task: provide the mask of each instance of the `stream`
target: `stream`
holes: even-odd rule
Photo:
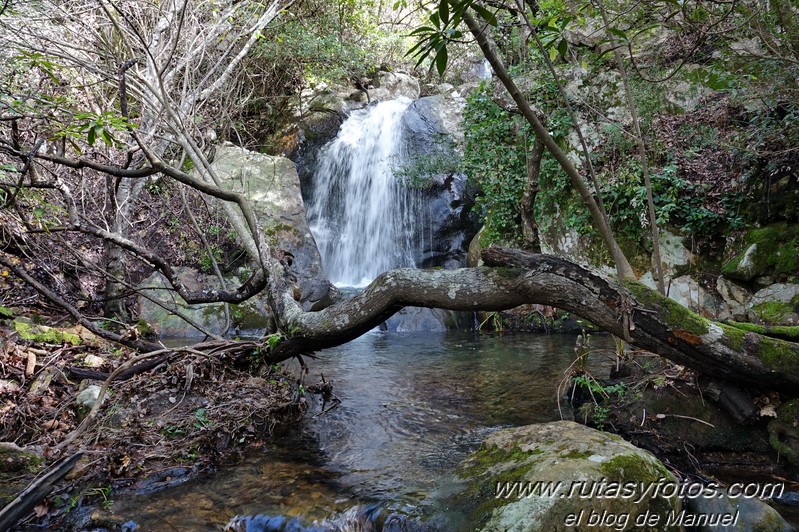
[[[306,526],[315,521],[348,529],[357,520],[383,523],[386,517],[401,519],[405,526],[417,523],[439,510],[430,494],[446,483],[446,476],[495,429],[560,419],[555,393],[566,369],[574,361],[574,335],[477,335],[473,333],[389,333],[374,331],[348,344],[319,352],[319,360],[311,362],[308,384],[318,381],[320,374],[334,383],[334,392],[341,400],[340,406],[323,414],[317,398],[304,419],[286,435],[272,439],[265,448],[252,451],[240,464],[161,492],[115,502],[112,512],[139,524],[139,530],[219,530],[236,515],[264,515],[297,518]],[[610,337],[594,336],[591,362],[594,373],[605,377],[613,347]]]

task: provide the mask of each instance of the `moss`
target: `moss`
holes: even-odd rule
[[[754,332],[762,335],[795,341],[799,341],[799,326],[764,326],[750,323],[736,322],[728,322],[733,328],[741,331]]]
[[[752,255],[753,262],[752,266],[744,277],[750,278],[769,273],[777,275],[788,275],[796,272],[799,268],[799,226],[790,226],[785,223],[779,223],[762,228],[750,230],[741,241],[739,252],[722,266],[722,273],[733,278],[741,278],[737,268],[748,250],[752,245],[757,245],[757,251]]]
[[[592,455],[592,453],[587,451],[581,452],[573,449],[569,451],[560,455],[561,458],[572,459],[586,459]]]
[[[140,319],[136,321],[134,326],[140,337],[149,340],[154,340],[157,338],[157,334],[153,327],[147,322],[144,320]]]
[[[498,267],[491,270],[501,277],[507,279],[515,279],[519,277],[521,270],[517,268],[505,267]]]
[[[747,331],[745,329],[720,323],[716,324],[721,327],[724,332],[725,336],[721,341],[722,344],[736,351],[741,351],[744,346],[744,338]]]
[[[57,329],[41,325],[36,325],[22,318],[19,318],[13,321],[13,328],[19,335],[21,339],[38,343],[57,344],[69,343],[73,345],[79,345],[81,341],[78,335],[61,331]]]
[[[659,315],[671,329],[677,333],[681,331],[689,334],[677,335],[687,341],[692,341],[705,334],[709,331],[708,321],[675,301],[665,297],[640,283],[633,281],[625,281],[625,285],[638,302],[649,308],[660,310]]]
[[[729,325],[718,324],[724,331],[726,339],[722,339],[722,344],[738,351],[745,350],[750,354],[761,360],[766,368],[795,375],[799,374],[799,349],[795,348],[795,343],[778,338],[774,338],[764,335],[762,331],[773,329],[749,324],[735,323],[734,327]],[[796,334],[797,327],[782,327],[792,334]]]
[[[633,481],[646,484],[649,483],[656,483],[659,479],[666,478],[671,478],[671,474],[661,464],[647,460],[639,455],[631,454],[617,456],[605,462],[600,465],[600,470],[609,480],[626,481]]]
[[[790,314],[793,310],[792,304],[779,301],[766,301],[751,308],[761,320],[769,324],[781,322],[786,315]]]
[[[498,447],[487,448],[483,445],[456,471],[458,475],[464,478],[478,476],[483,474],[496,465],[509,462],[525,461],[531,456],[542,454],[543,451],[536,449],[528,451],[524,451],[518,446],[514,447],[511,451],[507,451]]]
[[[483,445],[465,462],[458,467],[456,474],[462,478],[472,479],[471,487],[460,496],[469,501],[480,501],[469,509],[473,522],[477,523],[488,518],[494,510],[513,502],[514,498],[496,497],[494,490],[498,484],[511,483],[524,480],[538,461],[534,457],[544,452],[537,449],[525,451],[517,446],[509,451],[497,447],[487,448]]]
[[[795,344],[783,340],[760,336],[753,354],[762,361],[765,367],[774,371],[785,372],[794,375],[799,374],[799,349],[795,349]]]
[[[37,473],[42,467],[45,461],[43,457],[35,453],[25,451],[18,449],[12,449],[0,444],[0,474],[13,473],[18,476],[21,473]]]
[[[777,419],[783,422],[791,424],[791,425],[799,419],[799,399],[794,399],[784,403],[777,409]]]

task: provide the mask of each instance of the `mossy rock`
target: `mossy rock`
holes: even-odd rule
[[[38,471],[44,462],[44,458],[39,454],[35,452],[21,448],[14,444],[9,442],[0,442],[0,475],[11,473],[23,473],[27,472],[34,473]]]
[[[47,326],[34,324],[32,320],[24,317],[19,317],[12,322],[14,331],[18,334],[21,339],[31,341],[36,343],[53,344],[61,344],[68,343],[74,345],[78,345],[82,342],[78,335]]]
[[[661,516],[659,523],[646,528],[652,530],[677,529],[666,525],[666,516],[681,510],[678,497],[653,497],[645,491],[652,484],[674,482],[674,478],[656,458],[647,452],[637,448],[615,435],[604,433],[573,422],[560,421],[497,431],[486,439],[480,449],[468,457],[457,469],[458,486],[444,504],[449,510],[448,518],[457,523],[468,523],[468,528],[482,530],[569,530],[586,528],[591,520],[603,515],[617,524],[627,521],[626,529],[633,528],[635,519],[647,513]]]
[[[771,421],[768,426],[769,440],[771,447],[792,464],[799,465],[799,399],[794,399],[784,403],[777,409],[777,418]]]
[[[778,276],[796,275],[799,270],[799,226],[780,223],[757,229],[750,230],[738,244],[733,258],[723,264],[721,273],[730,278],[745,281],[750,281],[756,277],[769,275]]]

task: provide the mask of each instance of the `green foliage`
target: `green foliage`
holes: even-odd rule
[[[611,411],[610,407],[604,402],[610,400],[614,395],[616,399],[622,399],[626,393],[626,389],[623,383],[619,383],[611,385],[605,385],[593,378],[590,374],[585,373],[574,377],[574,387],[583,388],[589,391],[594,401],[590,406],[590,412],[594,423],[599,430],[604,430],[605,424]],[[597,400],[598,395],[602,401]]]
[[[622,382],[612,385],[604,385],[589,375],[578,375],[573,379],[576,385],[587,389],[593,393],[598,394],[605,398],[610,398],[613,394],[619,399],[623,398],[627,390]]]
[[[112,489],[111,486],[106,486],[102,487],[97,487],[90,489],[85,493],[90,496],[95,495],[102,497],[102,506],[105,510],[109,509],[113,502],[110,498],[111,493]]]
[[[724,211],[712,210],[705,205],[705,191],[703,185],[691,183],[677,175],[677,166],[672,162],[659,170],[653,169],[650,176],[657,221],[660,226],[672,225],[683,233],[699,237],[708,237],[722,232],[726,229],[737,230],[745,225],[739,210],[739,204],[745,199],[739,195],[730,193],[722,194],[721,201]],[[602,185],[603,200],[614,227],[623,238],[635,242],[641,241],[649,237],[646,225],[646,190],[642,182],[640,164],[636,159],[629,162],[616,171],[612,179]]]
[[[211,422],[207,416],[207,410],[204,408],[199,408],[194,415],[196,421],[194,422],[193,427],[196,429],[204,429],[210,427]]]
[[[446,0],[441,0],[438,5],[438,9],[429,15],[429,23],[412,31],[410,35],[420,39],[406,54],[417,58],[417,67],[423,63],[425,59],[432,56],[433,60],[430,65],[431,71],[435,65],[439,75],[443,75],[447,67],[449,55],[447,46],[452,42],[463,38],[463,33],[457,29],[462,21],[465,12],[470,8],[481,18],[493,27],[498,25],[496,13],[471,0],[463,0],[450,2]]]
[[[448,137],[438,141],[429,153],[417,155],[410,161],[398,167],[394,172],[395,177],[411,188],[424,189],[431,187],[434,183],[433,179],[438,176],[447,176],[463,173],[463,157],[456,149],[452,140]]]
[[[463,163],[466,174],[478,184],[481,191],[476,202],[482,213],[484,225],[483,237],[488,242],[519,243],[521,238],[519,203],[523,193],[526,176],[526,154],[523,144],[519,141],[515,129],[523,127],[516,118],[503,110],[492,101],[489,86],[485,84],[468,98],[464,113],[464,124],[466,145]]]
[[[350,77],[374,71],[383,64],[399,64],[406,48],[406,38],[390,26],[380,24],[378,6],[371,0],[349,0],[332,3],[322,0],[311,0],[303,3],[284,19],[283,23],[273,29],[269,27],[252,51],[258,63],[268,65],[274,88],[284,87],[290,90],[324,82],[341,82]],[[272,104],[266,100],[261,103],[267,106]]]
[[[199,260],[199,267],[202,272],[207,273],[213,273],[213,262],[222,263],[223,251],[217,244],[209,244],[210,250],[213,256],[205,249],[200,253]]]
[[[282,334],[278,333],[268,335],[265,339],[270,349],[274,349],[284,338]]]

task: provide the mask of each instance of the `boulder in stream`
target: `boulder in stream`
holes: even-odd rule
[[[450,510],[444,515],[435,517],[434,521],[446,521],[451,529],[535,531],[544,530],[622,529],[678,530],[670,521],[680,515],[681,503],[676,492],[677,485],[673,476],[653,455],[632,445],[615,435],[604,433],[570,421],[559,421],[497,431],[487,438],[479,450],[468,457],[457,469],[458,480],[443,495]]]

